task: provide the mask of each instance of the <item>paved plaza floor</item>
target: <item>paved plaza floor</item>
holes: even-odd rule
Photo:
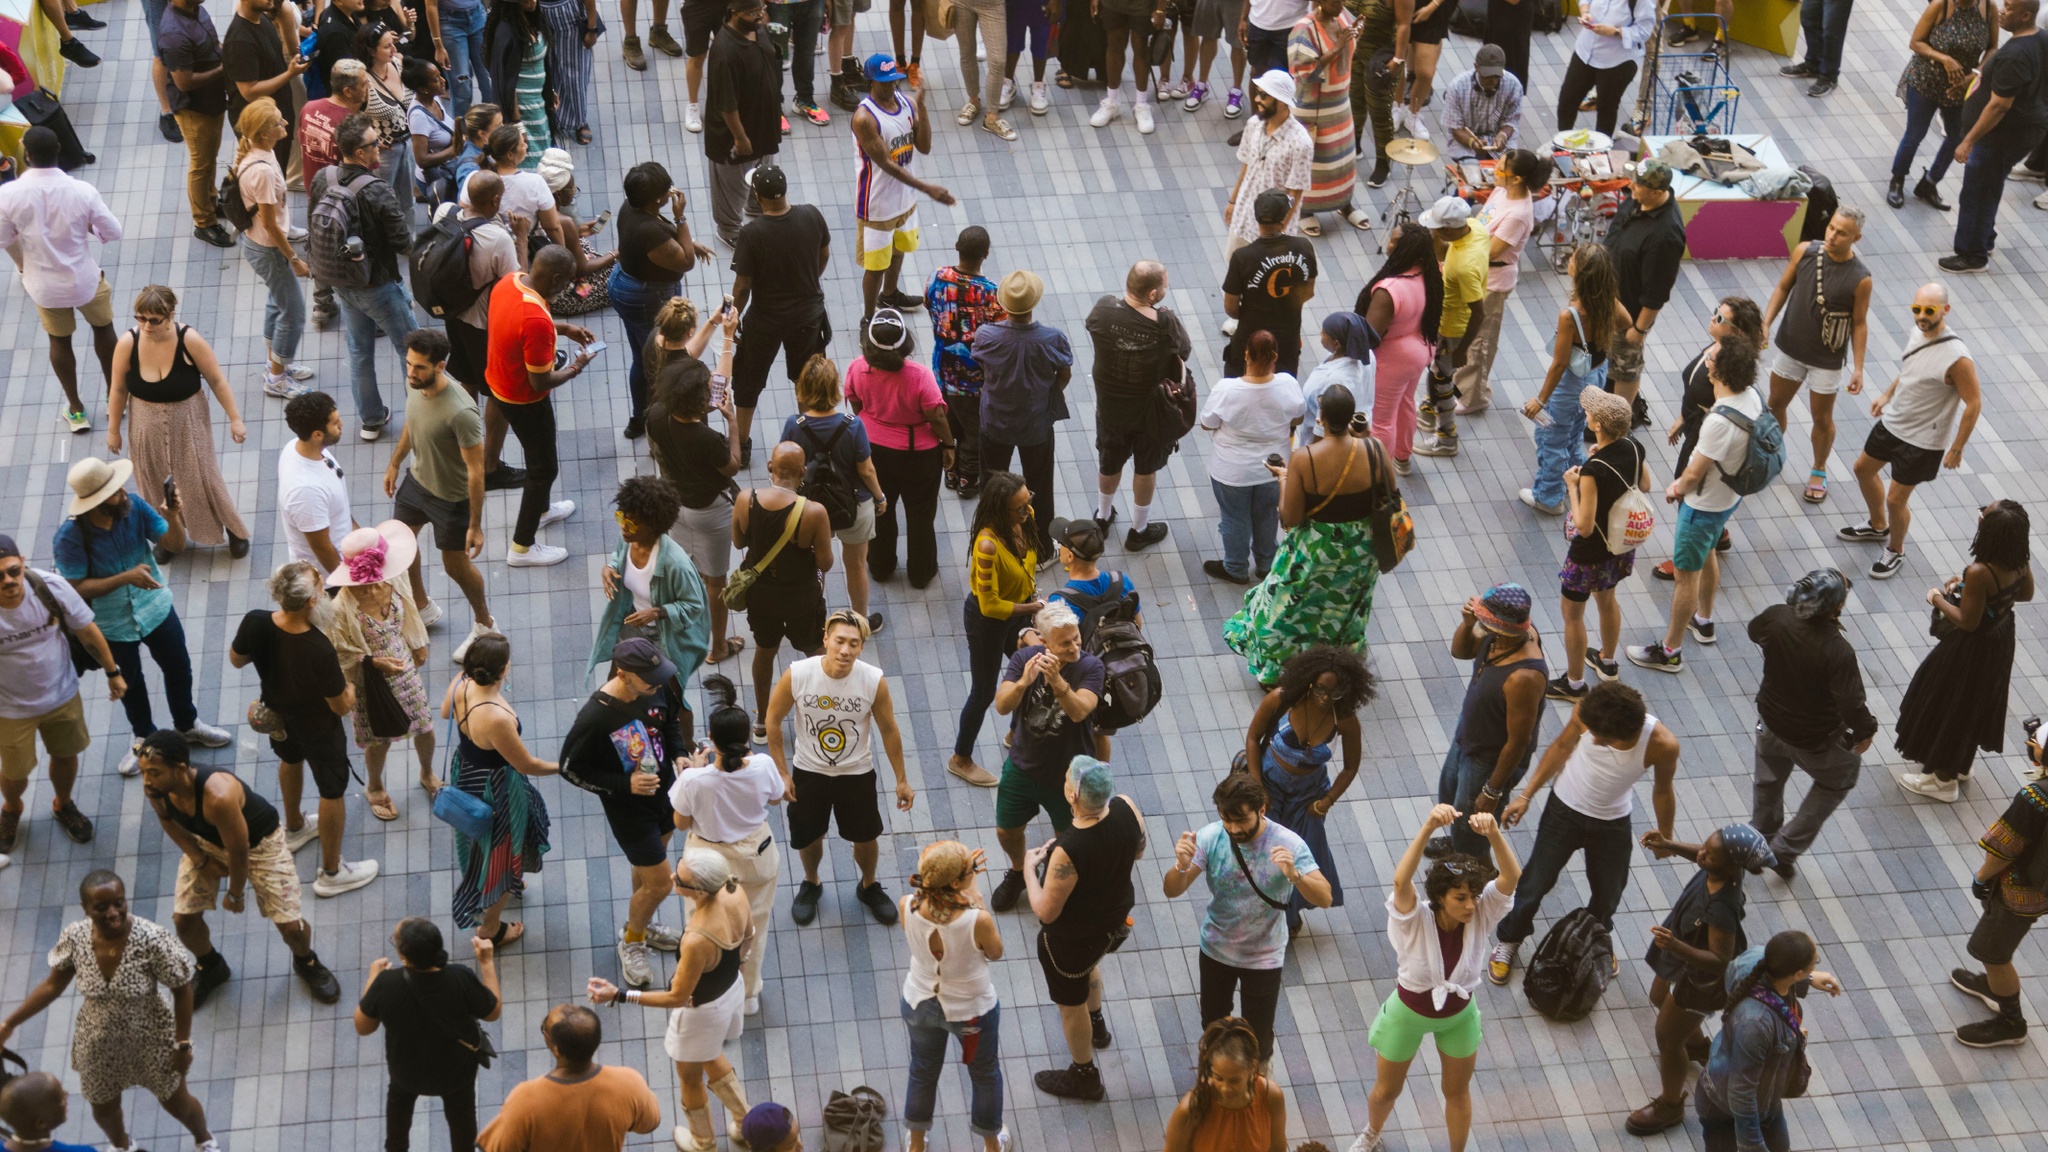
[[[1836,541],[1835,528],[1861,517],[1849,466],[1871,423],[1863,400],[1844,398],[1826,505],[1799,500],[1808,420],[1794,417],[1785,481],[1744,503],[1723,568],[1722,644],[1690,648],[1682,677],[1624,671],[1684,744],[1678,787],[1681,840],[1747,816],[1758,653],[1740,626],[1804,570],[1832,563],[1856,577],[1845,620],[1883,729],[1859,785],[1789,886],[1771,875],[1748,882],[1750,940],[1793,926],[1811,932],[1847,995],[1809,1001],[1813,1090],[1787,1107],[1795,1148],[2045,1149],[2043,1045],[1968,1051],[1949,1032],[1983,1010],[1945,984],[1975,915],[1966,890],[1978,836],[2022,778],[2020,722],[2048,697],[2037,609],[2023,608],[2005,755],[1986,755],[1957,806],[1904,796],[1890,726],[1906,683],[1928,647],[1924,590],[1961,569],[1977,506],[1994,497],[2048,503],[2042,444],[2048,220],[2028,205],[2038,185],[2013,184],[1990,274],[1955,278],[1955,328],[1974,349],[1987,401],[1964,465],[1920,492],[1905,572],[1887,584],[1863,576],[1875,552]],[[1513,409],[1539,385],[1565,280],[1527,263],[1507,321],[1494,412],[1466,424],[1461,458],[1421,459],[1405,488],[1421,537],[1415,556],[1380,582],[1371,636],[1381,698],[1365,713],[1366,765],[1330,827],[1348,903],[1311,916],[1288,957],[1273,1073],[1289,1090],[1289,1133],[1344,1147],[1362,1125],[1373,1064],[1365,1029],[1394,982],[1382,907],[1392,866],[1430,802],[1467,671],[1444,646],[1465,597],[1506,578],[1535,590],[1538,623],[1555,653],[1560,526],[1515,501],[1534,468],[1527,424]],[[1006,1117],[1018,1149],[1156,1149],[1175,1098],[1192,1084],[1199,892],[1170,903],[1157,894],[1174,835],[1212,819],[1208,801],[1258,697],[1218,633],[1239,592],[1200,573],[1219,547],[1199,434],[1160,476],[1168,541],[1138,556],[1113,543],[1104,565],[1134,576],[1168,689],[1159,711],[1116,742],[1117,780],[1151,819],[1133,942],[1104,966],[1115,1046],[1103,1054],[1107,1102],[1067,1105],[1036,1093],[1029,1074],[1067,1061],[1021,914],[1002,917]],[[1092,404],[1082,317],[1138,257],[1164,260],[1205,382],[1220,375],[1222,206],[1235,171],[1218,100],[1194,115],[1162,109],[1156,135],[1086,125],[1100,89],[1055,90],[1049,117],[1012,108],[1016,144],[952,124],[963,93],[951,42],[926,50],[936,145],[917,167],[958,194],[958,207],[922,206],[924,246],[905,271],[922,283],[970,222],[993,234],[992,275],[1029,267],[1049,285],[1039,317],[1076,337],[1075,417],[1059,430],[1058,508],[1079,515],[1092,500]],[[79,173],[102,189],[128,234],[104,253],[119,313],[144,283],[168,283],[226,364],[250,427],[245,445],[216,430],[227,480],[256,537],[247,560],[198,549],[168,567],[193,648],[203,717],[234,725],[235,746],[205,755],[276,798],[275,762],[239,719],[257,681],[225,658],[234,620],[266,601],[261,578],[283,559],[273,486],[283,406],[258,394],[264,290],[239,257],[193,240],[182,189],[185,153],[157,137],[139,6],[110,0],[109,31],[85,34],[106,65],[68,73],[65,100],[98,164]],[[373,886],[308,906],[318,949],[344,984],[343,1004],[319,1006],[289,974],[286,950],[255,915],[210,917],[237,978],[197,1016],[192,1085],[231,1152],[380,1147],[385,1079],[382,1038],[357,1039],[348,1008],[397,918],[429,914],[450,928],[453,840],[409,786],[394,824],[372,820],[358,786],[349,797],[348,856],[382,863]],[[1476,1149],[1635,1148],[1621,1120],[1655,1092],[1644,949],[1688,872],[1639,852],[1614,937],[1625,961],[1599,1012],[1572,1026],[1544,1021],[1515,987],[1480,990],[1487,1034],[1474,1081]],[[781,903],[769,937],[763,1011],[729,1050],[753,1099],[790,1104],[813,1143],[827,1093],[870,1083],[900,1112],[908,1050],[897,1009],[908,946],[853,901],[850,854],[833,842],[820,920],[798,930]],[[586,320],[616,347],[561,394],[561,490],[580,510],[542,537],[572,551],[561,567],[512,571],[503,562],[516,492],[489,496],[486,572],[494,611],[515,646],[511,684],[532,746],[552,756],[582,697],[601,566],[616,536],[606,502],[620,478],[653,470],[643,445],[621,439],[626,400],[621,325],[608,312]],[[1874,271],[1869,386],[1886,384],[1911,327],[1905,304],[1948,250],[1952,215],[1881,204],[1902,110],[1893,92],[1917,6],[1859,5],[1839,91],[1821,102],[1775,74],[1780,58],[1738,48],[1742,130],[1766,131],[1870,214],[1861,254]],[[940,509],[942,577],[921,594],[894,580],[873,595],[888,624],[869,651],[894,682],[917,806],[889,818],[881,875],[899,895],[921,844],[946,836],[996,852],[991,795],[943,771],[966,681],[960,623],[971,507],[946,495]],[[592,975],[618,978],[613,944],[629,881],[592,796],[544,779],[554,848],[513,909],[529,931],[501,960],[507,1006],[478,1096],[488,1117],[511,1085],[549,1066],[536,1025]],[[39,779],[13,867],[0,872],[0,1002],[15,1005],[36,980],[87,869],[112,866],[129,879],[137,913],[168,924],[177,857],[134,782],[113,774],[127,726],[88,681],[93,735],[77,795],[101,830],[88,846],[58,835]],[[16,284],[0,293],[0,523],[47,565],[70,462],[103,450],[104,404],[92,384],[94,433],[65,433],[33,308]],[[711,235],[701,138],[682,132],[683,64],[655,54],[645,75],[624,69],[614,28],[597,50],[593,147],[576,148],[583,217],[622,205],[618,176],[639,159],[662,159],[689,189],[692,226]],[[850,254],[854,144],[839,111],[828,129],[799,124],[781,149],[795,200],[818,203],[837,231],[827,285],[841,364],[853,358],[859,282]],[[1768,297],[1778,262],[1691,263],[1649,346],[1645,388],[1661,430],[1717,296]],[[605,1011],[602,1061],[641,1068],[663,1100],[664,1128],[629,1145],[657,1147],[680,1117],[658,1012]],[[1347,305],[1377,264],[1376,241],[1326,219],[1317,315]],[[1444,1148],[1434,1055],[1421,1057],[1389,1129],[1390,1149]],[[1660,632],[1671,589],[1646,573],[1670,548],[1667,521],[1622,594],[1629,643]],[[388,514],[377,483],[393,443],[350,439],[338,449],[361,521]],[[68,996],[13,1040],[34,1067],[65,1071],[75,999]],[[1570,39],[1538,36],[1525,133],[1547,134]],[[340,329],[310,334],[303,355],[354,425]],[[437,566],[429,578],[450,616],[435,632],[430,689],[437,700],[468,613]],[[137,1091],[128,1093],[131,1127],[146,1148],[190,1146],[176,1124]],[[935,1148],[967,1147],[965,1074],[947,1072]],[[446,1148],[438,1107],[414,1120],[415,1147]],[[719,267],[692,276],[686,291],[713,302],[731,276]],[[1652,1150],[1701,1146],[1692,1120],[1643,1144]],[[1584,898],[1574,866],[1538,927]],[[860,51],[886,47],[881,5],[861,19]],[[1468,64],[1477,42],[1451,39],[1439,86]],[[396,355],[378,353],[386,400],[404,391]],[[63,1140],[99,1137],[76,1098]],[[794,405],[779,383],[762,402],[770,428]],[[2017,959],[2030,982],[2044,970],[2037,939]],[[2028,983],[2027,1015],[2048,1016],[2041,983]],[[1000,764],[993,723],[978,745],[983,764]],[[1667,475],[1672,451],[1653,435],[1653,470]],[[1565,709],[1549,704],[1542,739],[1556,733]],[[394,788],[414,774],[394,752]],[[745,686],[746,660],[722,667]]]

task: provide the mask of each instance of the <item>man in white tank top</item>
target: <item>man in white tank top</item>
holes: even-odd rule
[[[945,206],[956,203],[955,197],[944,187],[917,179],[911,171],[915,155],[931,152],[931,131],[922,87],[913,86],[907,99],[898,92],[898,84],[908,79],[888,53],[878,53],[868,58],[863,69],[870,89],[853,116],[853,132],[858,146],[855,201],[857,223],[856,254],[863,273],[864,318],[873,314],[879,305],[904,309],[923,308],[923,297],[898,290],[898,279],[904,255],[917,249],[919,236],[915,202],[919,192]]]
[[[876,879],[878,837],[885,831],[877,795],[872,743],[878,734],[893,770],[898,811],[910,811],[915,796],[907,777],[901,738],[885,678],[879,667],[858,659],[870,634],[864,615],[843,608],[826,618],[823,654],[790,665],[773,689],[766,715],[769,752],[785,781],[789,838],[803,865],[804,877],[792,905],[792,918],[800,927],[813,921],[823,891],[818,879],[825,832],[835,821],[841,837],[851,843],[860,878],[856,895],[879,923],[894,924],[899,919],[895,903]],[[786,751],[782,724],[793,717],[795,747]]]
[[[1584,850],[1590,898],[1586,906],[1608,932],[1624,891],[1634,848],[1632,823],[1633,787],[1649,769],[1655,771],[1652,799],[1657,829],[1668,838],[1675,819],[1674,779],[1681,747],[1676,736],[1647,711],[1639,692],[1617,681],[1602,681],[1577,703],[1572,717],[1500,817],[1504,827],[1515,827],[1544,783],[1557,781],[1540,821],[1536,841],[1515,893],[1515,905],[1498,927],[1487,975],[1493,984],[1506,985],[1520,944],[1531,935],[1539,907],[1574,854]]]
[[[1917,485],[1936,479],[1941,469],[1957,470],[1982,408],[1980,382],[1969,349],[1945,325],[1951,307],[1946,286],[1930,282],[1919,288],[1911,306],[1915,333],[1903,351],[1897,378],[1870,405],[1871,414],[1881,418],[1871,431],[1853,468],[1868,511],[1864,522],[1837,530],[1839,538],[1854,542],[1885,542],[1886,548],[1868,570],[1873,578],[1886,580],[1903,567],[1903,548],[1911,518],[1908,503]],[[1891,471],[1889,486],[1880,481],[1879,474],[1889,464]]]

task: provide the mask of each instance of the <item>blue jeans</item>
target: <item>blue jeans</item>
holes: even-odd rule
[[[487,70],[479,67],[485,55],[483,32],[486,16],[482,3],[472,3],[462,6],[443,4],[439,10],[441,44],[449,58],[448,83],[455,117],[459,123],[472,102],[471,83],[473,77],[477,90],[477,99],[483,102],[492,102],[491,78]]]
[[[1567,499],[1562,475],[1569,468],[1583,464],[1586,458],[1583,439],[1586,423],[1584,410],[1580,402],[1580,392],[1585,386],[1602,387],[1607,369],[1604,364],[1583,380],[1566,371],[1543,410],[1552,422],[1547,426],[1538,423],[1533,432],[1537,456],[1537,470],[1531,485],[1535,500],[1547,507],[1562,507]]]
[[[1496,935],[1502,943],[1518,943],[1530,937],[1541,904],[1572,857],[1583,849],[1590,897],[1586,907],[1611,933],[1614,914],[1625,892],[1634,846],[1631,816],[1599,820],[1578,811],[1551,794],[1542,813],[1534,845],[1523,868],[1510,913],[1500,922]]]
[[[255,243],[245,231],[237,238],[244,259],[265,283],[268,293],[264,316],[263,331],[270,356],[288,365],[295,357],[306,324],[306,306],[303,288],[287,259],[280,250]]]
[[[146,646],[163,677],[174,728],[183,731],[193,727],[198,717],[192,694],[193,675],[184,629],[174,609],[162,624],[138,641],[107,641],[127,687],[121,702],[136,739],[144,738],[156,730],[141,661],[141,649]]]
[[[1224,484],[1212,479],[1212,486],[1220,511],[1219,527],[1224,553],[1223,566],[1233,577],[1246,577],[1252,574],[1247,559],[1256,563],[1256,572],[1262,574],[1271,568],[1277,548],[1279,486],[1277,482],[1243,487]]]
[[[1440,772],[1438,802],[1451,804],[1462,813],[1472,813],[1479,793],[1491,778],[1495,766],[1485,764],[1466,754],[1454,737]],[[1486,838],[1471,831],[1464,816],[1449,827],[1454,851],[1490,861],[1490,843]],[[1536,744],[1533,739],[1500,788],[1504,795],[1510,793],[1526,773]],[[1496,804],[1496,813],[1506,804]]]
[[[607,291],[611,307],[624,324],[630,359],[629,384],[631,417],[642,417],[648,404],[648,386],[642,361],[643,350],[653,329],[656,314],[663,305],[680,291],[680,282],[651,283],[642,281],[624,272],[621,266],[615,263],[607,281]]]
[[[1945,136],[1926,175],[1929,180],[1938,183],[1950,168],[1955,149],[1966,130],[1962,122],[1963,106],[1945,107],[1909,86],[1905,91],[1907,122],[1893,161],[1892,177],[1902,179],[1907,176],[1918,149],[1937,115],[1942,120]]]
[[[390,412],[380,393],[375,368],[376,337],[379,326],[395,349],[402,349],[405,338],[416,329],[410,302],[402,284],[395,281],[365,288],[335,287],[334,293],[344,324],[359,421],[366,427],[380,427],[389,420]]]
[[[914,1007],[902,1000],[900,1010],[909,1032],[910,1048],[909,1085],[904,1098],[905,1128],[912,1131],[930,1131],[939,1082],[949,1036],[959,1036],[971,1083],[970,1130],[976,1136],[993,1137],[1002,1129],[1003,1080],[998,1059],[1000,1006],[993,1007],[975,1020],[947,1021],[936,996]]]
[[[1984,142],[1973,146],[1964,167],[1962,186],[1956,202],[1957,220],[1954,242],[1955,253],[1961,256],[1987,258],[1995,245],[1997,216],[2007,174],[2030,151],[2025,148],[2002,149]]]
[[[1821,77],[1831,80],[1839,79],[1841,59],[1854,0],[1800,0],[1800,21],[1806,41],[1806,64],[1814,68]]]
[[[768,5],[771,19],[790,28],[790,71],[796,100],[814,104],[815,89],[814,84],[816,47],[824,16],[825,0],[800,0],[792,3],[772,3]]]
[[[142,0],[142,7],[153,55],[157,54],[155,47],[158,40],[160,21],[169,4],[169,0]]]

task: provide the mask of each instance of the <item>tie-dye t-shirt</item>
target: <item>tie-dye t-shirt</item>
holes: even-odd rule
[[[1292,831],[1266,818],[1254,840],[1237,846],[1244,856],[1244,867],[1239,864],[1228,832],[1219,820],[1197,831],[1197,855],[1212,896],[1201,927],[1201,951],[1212,959],[1241,969],[1276,969],[1283,965],[1288,938],[1283,913],[1294,887],[1268,857],[1273,847],[1285,847],[1293,854],[1296,871],[1304,875],[1320,870],[1306,842]],[[1263,901],[1246,878],[1247,868],[1263,893],[1281,907]]]

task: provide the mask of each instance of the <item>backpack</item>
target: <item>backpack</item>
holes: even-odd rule
[[[1748,442],[1744,458],[1737,470],[1732,473],[1715,462],[1716,468],[1724,482],[1740,495],[1747,496],[1764,490],[1776,480],[1785,463],[1785,451],[1781,430],[1774,416],[1767,409],[1753,421],[1726,404],[1717,404],[1711,411],[1724,417],[1748,434]]]
[[[1656,520],[1654,507],[1637,482],[1640,475],[1640,463],[1637,476],[1622,476],[1605,460],[1595,460],[1625,482],[1626,490],[1611,506],[1606,524],[1595,524],[1609,553],[1617,555],[1634,550],[1650,539]],[[1638,448],[1639,463],[1642,455]]]
[[[1570,1022],[1585,1018],[1597,1005],[1613,974],[1613,951],[1609,934],[1589,911],[1582,906],[1560,919],[1541,940],[1525,974],[1524,991],[1530,1005],[1553,1021]]]
[[[806,418],[798,416],[797,429],[807,442],[807,463],[797,491],[802,496],[821,505],[826,509],[832,529],[838,531],[851,527],[857,517],[858,503],[851,477],[842,473],[833,455],[833,448],[851,424],[853,417],[843,417],[840,425],[821,443]]]
[[[472,233],[492,221],[489,217],[458,221],[456,212],[449,212],[434,223],[429,231],[412,250],[411,286],[417,302],[438,320],[471,308],[483,292],[474,285],[471,275],[470,256],[475,244]]]
[[[1806,175],[1812,184],[1807,192],[1808,210],[1798,239],[1801,243],[1824,239],[1827,226],[1839,206],[1838,195],[1830,179],[1811,166],[1801,165],[1797,170]]]
[[[369,286],[370,269],[361,250],[359,195],[366,185],[377,178],[374,173],[364,173],[345,183],[341,182],[338,166],[327,170],[327,184],[320,199],[312,205],[308,215],[308,262],[316,282],[322,286],[360,288]],[[358,253],[352,256],[349,250],[352,242]]]
[[[217,216],[232,225],[237,231],[246,232],[254,226],[255,215],[242,196],[236,166],[232,166],[220,182],[215,207]]]
[[[1565,25],[1565,19],[1560,0],[1534,0],[1536,7],[1532,20],[1533,31],[1545,33],[1554,33],[1561,30]]]
[[[833,1089],[823,1111],[823,1131],[821,1145],[825,1152],[880,1152],[885,1147],[883,1125],[889,1108],[879,1092],[865,1085],[854,1088],[850,1094]]]
[[[1105,729],[1120,729],[1137,723],[1156,707],[1163,695],[1163,684],[1151,645],[1145,640],[1135,620],[1138,614],[1134,596],[1122,593],[1123,575],[1110,571],[1107,592],[1097,597],[1066,587],[1058,593],[1079,611],[1083,651],[1100,658],[1105,668],[1104,687],[1093,720]]]

